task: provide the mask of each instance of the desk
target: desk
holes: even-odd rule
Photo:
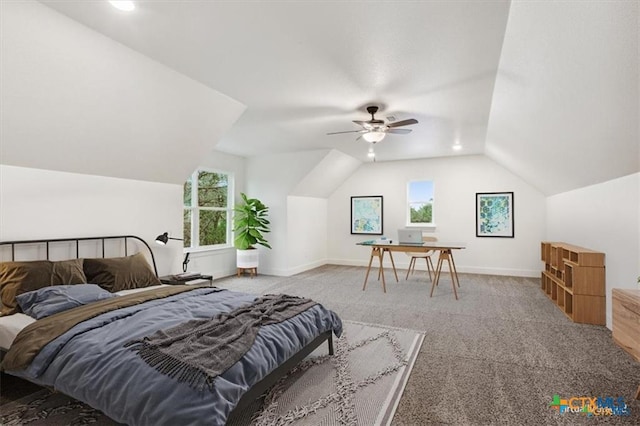
[[[432,297],[434,289],[438,284],[443,265],[446,260],[452,277],[452,282],[455,298],[458,299],[456,285],[460,286],[453,256],[453,250],[458,249],[464,249],[466,245],[463,243],[452,243],[446,242],[433,241],[420,244],[380,243],[375,243],[365,242],[356,244],[371,247],[371,254],[363,287],[363,292],[366,288],[369,274],[374,257],[379,258],[379,278],[382,277],[382,284],[383,290],[386,294],[386,284],[383,269],[383,259],[385,251],[389,253],[396,278],[398,280],[394,262],[392,252],[427,252],[431,250],[435,250],[439,251],[439,255],[435,273],[435,277],[432,284],[430,295]]]

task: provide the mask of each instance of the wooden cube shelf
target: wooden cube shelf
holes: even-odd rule
[[[605,257],[604,253],[561,242],[541,242],[541,258],[545,265],[541,278],[541,288],[550,299],[574,322],[601,325],[606,325],[605,286]]]

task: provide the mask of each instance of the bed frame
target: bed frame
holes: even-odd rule
[[[145,248],[148,252],[156,277],[158,273],[154,255],[150,247],[142,238],[132,235],[117,236],[83,237],[36,240],[6,241],[0,241],[0,251],[3,247],[10,246],[12,261],[16,261],[16,251],[25,246],[44,246],[46,250],[46,260],[50,260],[50,245],[55,244],[61,244],[66,243],[70,246],[75,245],[75,259],[81,258],[81,251],[80,242],[88,242],[93,241],[101,246],[101,257],[105,259],[105,241],[116,240],[123,241],[123,252],[126,257],[129,252],[129,246],[130,240],[140,248]],[[276,368],[246,392],[241,398],[233,412],[239,412],[243,410],[264,394],[264,392],[274,385],[305,358],[327,340],[329,354],[334,355],[332,331],[327,331],[314,339],[286,361]],[[138,246],[137,241],[143,244]]]
[[[53,244],[58,244],[67,243],[68,247],[75,243],[75,259],[80,258],[80,241],[87,242],[93,241],[100,244],[101,248],[101,257],[105,259],[105,242],[108,240],[119,240],[124,243],[123,248],[124,256],[129,255],[129,240],[135,240],[142,243],[142,247],[146,247],[151,260],[152,265],[154,269],[154,273],[158,276],[157,268],[153,252],[148,244],[140,237],[132,235],[125,235],[121,236],[80,237],[72,238],[65,238],[38,240],[4,241],[0,241],[0,246],[11,246],[11,260],[16,262],[16,249],[25,246],[44,246],[46,249],[46,260],[50,260],[50,246]]]

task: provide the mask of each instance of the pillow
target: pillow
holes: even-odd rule
[[[7,262],[0,263],[0,299],[2,303],[2,308],[0,312],[3,315],[9,315],[20,311],[15,299],[17,295],[52,285],[87,283],[82,266],[82,259],[72,259],[70,260],[52,262],[48,260]]]
[[[117,296],[105,290],[94,284],[80,284],[76,285],[63,285],[46,287],[33,291],[21,294],[16,297],[17,302],[24,313],[36,319],[40,319],[54,314],[60,312],[100,300]]]
[[[83,271],[83,259],[71,259],[69,260],[52,262],[52,285],[63,285],[74,284],[87,283],[86,277]]]
[[[153,271],[142,253],[137,253],[134,255],[125,257],[113,258],[106,258],[84,259],[84,272],[89,282],[97,284],[101,287],[111,292],[115,292],[128,289],[139,288],[162,284]]]

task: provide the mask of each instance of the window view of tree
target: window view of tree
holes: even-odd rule
[[[434,201],[433,188],[433,181],[412,181],[408,183],[408,213],[409,224],[413,224],[417,225],[424,224],[433,224],[433,205]]]
[[[184,247],[193,247],[226,244],[230,233],[229,229],[231,210],[229,203],[230,195],[229,174],[202,170],[198,170],[184,183]],[[193,239],[192,235],[198,235],[197,242]]]

